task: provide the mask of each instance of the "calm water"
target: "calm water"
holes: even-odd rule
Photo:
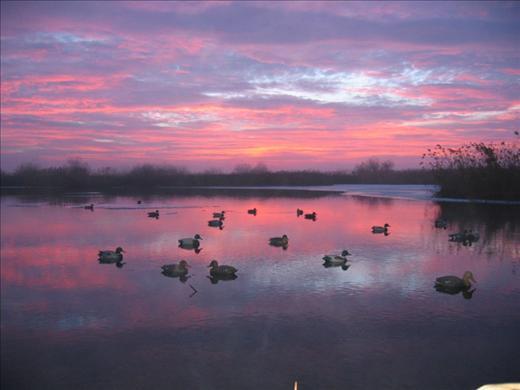
[[[336,195],[264,196],[262,191],[250,191],[245,194],[205,196],[119,197],[84,196],[23,198],[11,196],[1,197],[1,389],[47,388],[146,389],[292,389],[295,379],[303,389],[470,389],[489,382],[520,381],[520,206],[437,204],[427,201],[380,199]],[[432,286],[436,277],[449,274],[460,275],[470,269],[478,282],[471,298],[436,292]],[[211,284],[206,266],[213,259],[239,268],[238,279]],[[161,275],[160,266],[183,259],[189,261],[191,278],[184,282]],[[349,269],[322,267],[322,255],[348,249],[352,254]],[[481,239],[470,247],[448,241],[448,233],[469,227],[480,231]],[[97,263],[97,250],[125,248],[124,266]],[[177,247],[177,239],[198,233],[203,237],[200,254]],[[207,227],[212,211],[226,210],[225,229]],[[269,246],[267,238],[286,234],[290,237],[288,250]],[[371,234],[370,226],[387,222],[391,225],[389,236]],[[296,217],[296,207],[319,214],[315,222]],[[433,228],[433,221],[441,215],[449,220],[448,230]],[[146,212],[159,208],[161,215],[158,220],[146,217]],[[81,206],[91,202],[98,205],[92,213]],[[253,206],[259,210],[256,216],[246,214]]]

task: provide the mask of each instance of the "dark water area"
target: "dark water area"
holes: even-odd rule
[[[520,382],[520,206],[453,203],[312,193],[227,192],[209,191],[140,197],[89,193],[54,196],[1,196],[1,389],[292,389],[295,380],[301,389],[472,389],[486,383]],[[472,294],[445,294],[433,289],[435,278],[445,275],[461,276],[468,269],[476,276]],[[210,281],[207,266],[212,259],[238,268],[238,279]],[[161,265],[187,260],[191,267],[186,282],[161,274]],[[97,250],[124,247],[124,265],[98,263]],[[323,255],[349,249],[349,267],[323,267]],[[466,229],[480,232],[480,239],[471,245],[448,241],[448,234]],[[201,252],[179,248],[177,239],[201,234]],[[226,211],[223,230],[207,226],[213,212]],[[290,238],[287,250],[268,245],[268,238],[285,234]],[[391,224],[388,235],[371,233],[371,225]],[[315,221],[296,216],[296,208],[318,213]],[[433,221],[440,216],[448,220],[448,229],[435,229]],[[160,209],[160,218],[147,218],[147,212]],[[82,208],[94,202],[94,211]],[[246,213],[256,207],[257,215]]]

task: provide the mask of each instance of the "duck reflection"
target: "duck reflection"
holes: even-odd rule
[[[349,269],[350,268],[350,264],[345,263],[339,264],[341,263],[335,263],[325,262],[322,264],[324,268],[330,268],[341,267],[342,270],[345,271]]]
[[[211,284],[216,284],[220,281],[229,281],[234,280],[238,278],[238,276],[234,274],[230,274],[232,275],[211,275],[206,277],[210,280]]]

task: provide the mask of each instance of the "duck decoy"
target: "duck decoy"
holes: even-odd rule
[[[122,247],[118,247],[114,250],[116,251],[108,250],[100,250],[98,253],[98,259],[100,262],[111,263],[118,262],[122,261],[123,257],[123,253],[125,252]]]
[[[467,291],[471,286],[471,281],[476,282],[471,271],[466,271],[462,278],[455,276],[451,275],[447,276],[443,276],[436,279],[434,287],[438,291],[447,293],[452,294],[456,294],[462,291]]]
[[[247,212],[249,213],[247,214],[255,215],[255,217],[257,213],[257,209],[255,208],[251,209],[250,208]]]
[[[221,211],[220,213],[216,212],[213,213],[213,218],[225,219],[223,218],[225,218],[224,213],[225,215],[225,211]]]
[[[148,217],[153,218],[154,218],[158,219],[159,217],[159,210],[155,210],[154,212],[148,212]]]
[[[297,216],[298,217],[304,214],[304,211],[303,210],[298,208],[296,212]]]
[[[284,234],[282,237],[274,237],[269,239],[269,245],[278,247],[282,247],[284,250],[287,249],[288,245],[288,239],[287,235]]]
[[[439,219],[435,220],[435,228],[439,228],[446,229],[447,227],[447,220],[440,218],[442,219]]]
[[[209,269],[210,267],[210,275],[214,277],[218,277],[235,276],[236,272],[238,271],[235,267],[227,265],[221,265],[219,266],[218,262],[216,260],[212,260],[208,266]]]
[[[181,260],[178,264],[174,263],[175,264],[169,264],[161,266],[162,272],[165,276],[174,277],[182,277],[187,275],[188,273],[188,268],[190,267],[186,261],[185,260]]]
[[[208,221],[208,226],[213,227],[219,227],[221,230],[223,227],[223,220],[221,219],[214,219],[216,220],[212,220]]]
[[[84,210],[85,209],[89,210],[94,211],[94,204],[92,204],[84,206]]]
[[[183,238],[178,240],[179,244],[179,248],[180,247],[184,249],[195,249],[197,254],[201,251],[197,251],[200,245],[200,240],[202,240],[202,237],[198,234],[194,234],[196,235],[192,238]]]
[[[348,259],[347,258],[346,256],[351,255],[348,251],[349,250],[343,250],[341,254],[342,255],[326,255],[322,258],[325,262],[326,263],[333,265],[334,264],[338,264],[338,265],[346,263]]]
[[[316,220],[316,216],[317,216],[316,212],[311,212],[313,213],[307,214],[304,215],[305,219]]]
[[[372,233],[383,233],[386,235],[388,235],[388,227],[390,227],[391,226],[387,223],[385,223],[384,226],[372,226]]]

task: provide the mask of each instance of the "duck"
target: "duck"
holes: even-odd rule
[[[255,208],[251,209],[250,208],[247,212],[249,213],[247,214],[256,215],[257,213],[257,209]]]
[[[478,232],[474,232],[470,229],[466,234],[464,239],[470,243],[475,242],[479,240],[480,236]]]
[[[305,219],[308,219],[315,220],[317,215],[316,212],[311,212],[313,213],[307,214],[304,215]]]
[[[466,271],[462,278],[457,277],[452,275],[439,277],[436,279],[434,287],[439,291],[455,294],[463,290],[468,290],[471,286],[471,281],[477,283],[471,271]]]
[[[178,264],[174,263],[175,264],[171,264],[163,265],[161,268],[164,275],[172,277],[178,277],[187,275],[188,271],[188,267],[190,267],[186,261],[185,260],[181,260]]]
[[[155,210],[154,212],[148,212],[148,217],[153,218],[159,218],[159,210]]]
[[[223,228],[223,220],[221,219],[216,219],[208,221],[208,226],[212,227],[216,227]]]
[[[216,260],[212,260],[208,266],[209,269],[210,267],[210,275],[213,277],[218,277],[235,276],[236,272],[238,271],[235,267],[227,265],[221,265],[219,266],[218,262]]]
[[[451,234],[449,234],[449,241],[457,242],[461,242],[465,241],[466,236],[468,232],[467,230],[462,231],[464,232],[459,232]]]
[[[287,235],[284,234],[282,237],[273,237],[269,239],[269,244],[275,246],[281,246],[286,247],[288,244],[288,239]]]
[[[435,228],[441,228],[446,229],[447,227],[447,220],[441,218],[436,220],[435,221]]]
[[[84,209],[88,209],[89,210],[94,211],[94,204],[92,204],[84,206]]]
[[[225,211],[221,211],[220,213],[216,212],[213,213],[213,218],[219,218],[224,219],[225,218],[224,213],[225,215]]]
[[[304,211],[301,209],[297,208],[296,213],[297,217],[298,217],[304,214]]]
[[[322,259],[326,262],[324,263],[335,264],[344,264],[348,260],[346,256],[351,255],[348,251],[349,250],[343,250],[341,254],[342,255],[325,255]]]
[[[198,248],[200,245],[200,241],[198,240],[202,240],[202,237],[198,234],[194,234],[196,235],[192,238],[183,238],[178,240],[179,244],[179,246],[188,249]]]
[[[390,227],[391,226],[387,223],[385,223],[384,226],[372,226],[372,233],[383,233],[387,234],[388,232],[388,227]]]
[[[349,269],[351,265],[345,262],[345,263],[334,264],[332,263],[325,262],[322,264],[324,268],[342,267],[340,268],[344,271],[345,271]]]
[[[123,253],[125,252],[122,247],[118,247],[114,250],[116,251],[108,250],[100,250],[98,253],[98,257],[100,261],[101,262],[121,262],[123,258]]]

